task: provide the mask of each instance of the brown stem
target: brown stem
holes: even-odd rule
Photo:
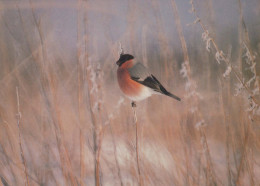
[[[223,116],[223,123],[225,124],[226,132],[226,143],[225,148],[226,154],[227,170],[228,184],[231,185],[232,185],[232,179],[231,174],[232,172],[230,164],[230,143],[231,139],[230,135],[230,117],[228,112],[226,108],[225,110],[225,98],[227,99],[226,101],[228,105],[230,104],[229,101],[227,94],[224,94],[224,85],[223,80],[220,80],[219,83],[220,91],[219,101],[220,103]]]
[[[80,184],[81,186],[84,185],[83,179],[84,179],[85,166],[84,159],[84,133],[82,127],[82,100],[83,96],[82,87],[82,81],[83,77],[82,68],[82,63],[80,59],[80,57],[82,53],[82,46],[80,40],[82,39],[81,34],[81,11],[82,0],[78,0],[78,4],[77,31],[77,37],[78,51],[77,55],[78,59],[78,82],[78,114],[80,133]]]
[[[16,91],[17,103],[17,123],[18,131],[19,139],[20,153],[22,161],[24,168],[24,172],[26,180],[26,184],[24,185],[30,186],[28,175],[27,169],[26,162],[24,155],[24,152],[22,146],[21,138],[20,123],[21,116],[20,107],[19,95],[19,91],[18,87],[16,87]]]
[[[138,182],[139,186],[140,186],[144,185],[142,184],[141,169],[140,171],[139,156],[138,141],[138,124],[137,119],[136,108],[137,106],[135,102],[133,101],[131,104],[134,116],[134,122],[136,126],[136,161],[137,165],[138,177]]]
[[[244,165],[244,162],[246,162],[246,156],[248,143],[249,137],[249,126],[250,126],[248,123],[245,133],[243,147],[242,151],[242,155],[239,166],[237,175],[236,184],[236,185],[240,185],[241,184],[240,181],[240,176],[242,169]]]

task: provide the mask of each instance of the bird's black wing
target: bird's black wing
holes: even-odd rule
[[[132,68],[128,69],[129,73],[130,73],[131,79],[139,83],[152,89],[156,92],[158,92],[164,94],[173,98],[180,101],[181,99],[177,96],[167,91],[155,77],[149,72],[145,66],[140,63],[136,63]]]
[[[131,78],[132,79],[137,82],[154,90],[154,91],[161,92],[162,94],[161,87],[165,90],[158,80],[152,75],[144,65],[140,63],[136,63],[134,66],[129,69],[128,70],[130,74]]]
[[[167,91],[166,90],[156,78],[151,74],[151,75],[147,77],[143,80],[138,80],[134,78],[132,78],[132,79],[139,83],[140,83],[152,89],[157,92],[166,94]]]

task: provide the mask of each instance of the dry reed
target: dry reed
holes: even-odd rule
[[[148,3],[144,1],[85,1],[79,0],[75,2],[39,2],[32,0],[28,1],[0,3],[0,32],[0,154],[0,185],[24,185],[24,179],[27,185],[185,185],[259,185],[259,157],[260,149],[258,124],[259,118],[259,39],[258,28],[255,19],[259,13],[259,6],[252,7],[251,3],[238,0],[232,4],[236,8],[227,13],[227,20],[238,19],[228,26],[219,26],[225,21],[219,19],[224,17],[221,2],[209,0],[191,2],[192,12],[191,16],[195,15],[195,23],[186,28],[183,23],[190,22],[191,17],[187,13],[188,2],[176,0],[164,1],[154,0]],[[118,59],[117,46],[121,40],[127,52],[133,55],[147,66],[167,88],[183,98],[179,104],[162,96],[153,96],[146,101],[138,102],[138,111],[134,108],[130,109],[117,85],[115,72],[117,67],[114,62]],[[12,96],[19,84],[19,100],[21,108],[17,109],[17,97]],[[14,135],[19,122],[18,132],[22,136]],[[18,117],[22,110],[23,118]],[[18,112],[17,118],[12,115]],[[212,63],[213,59],[220,63]],[[26,161],[20,165],[21,159]]]
[[[20,127],[21,125],[21,120],[20,122],[22,115],[20,109],[20,102],[19,95],[19,91],[18,87],[16,87],[16,91],[17,105],[17,115],[16,113],[17,121],[18,135],[20,151],[20,154],[23,166],[25,178],[25,185],[29,186],[30,184],[28,176],[27,165],[26,160],[24,156],[24,151],[22,146],[21,131]]]
[[[135,139],[136,145],[135,143],[136,157],[136,162],[138,177],[138,182],[139,186],[142,186],[143,185],[143,181],[141,173],[140,165],[139,160],[140,162],[139,151],[139,141],[141,140],[137,140],[140,138],[138,138],[138,134],[139,130],[137,117],[136,110],[136,106],[137,106],[135,102],[132,102],[132,107],[134,119],[134,123],[136,128],[135,133]]]

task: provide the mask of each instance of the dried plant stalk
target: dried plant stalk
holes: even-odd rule
[[[134,121],[136,128],[136,132],[135,130],[136,134],[136,160],[138,175],[138,182],[139,186],[142,186],[143,185],[143,181],[142,179],[140,166],[139,161],[139,150],[138,146],[139,148],[138,143],[138,123],[136,111],[136,103],[134,102],[132,102],[132,108],[134,117]]]
[[[221,79],[219,82],[219,86],[221,90],[220,93],[219,97],[219,101],[220,103],[223,116],[223,123],[225,124],[226,132],[226,143],[225,148],[226,154],[227,170],[228,184],[231,185],[232,185],[232,179],[231,174],[232,174],[230,158],[230,143],[231,139],[230,135],[230,117],[228,112],[225,107],[225,100],[224,98],[228,99],[227,101],[229,102],[229,99],[225,97],[227,97],[227,94],[224,93],[224,84]],[[231,103],[227,103],[229,104]]]
[[[17,119],[18,135],[19,135],[18,138],[19,140],[20,154],[22,161],[24,169],[25,178],[26,178],[25,182],[26,184],[24,185],[30,186],[28,175],[27,169],[26,160],[24,156],[24,152],[22,146],[21,138],[20,123],[21,118],[20,105],[19,95],[19,91],[18,87],[16,87],[16,91],[17,103]]]
[[[83,82],[82,63],[81,59],[82,51],[82,46],[80,40],[82,39],[81,34],[82,30],[81,29],[81,12],[82,0],[78,0],[78,4],[77,31],[77,37],[78,51],[77,55],[78,65],[78,106],[78,113],[80,136],[79,135],[80,141],[80,185],[84,185],[83,179],[84,179],[85,170],[84,153],[84,135],[82,123],[82,105],[83,93],[82,84],[83,86],[82,80]]]

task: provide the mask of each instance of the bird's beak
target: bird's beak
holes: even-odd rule
[[[120,62],[119,60],[115,63],[119,66]]]

